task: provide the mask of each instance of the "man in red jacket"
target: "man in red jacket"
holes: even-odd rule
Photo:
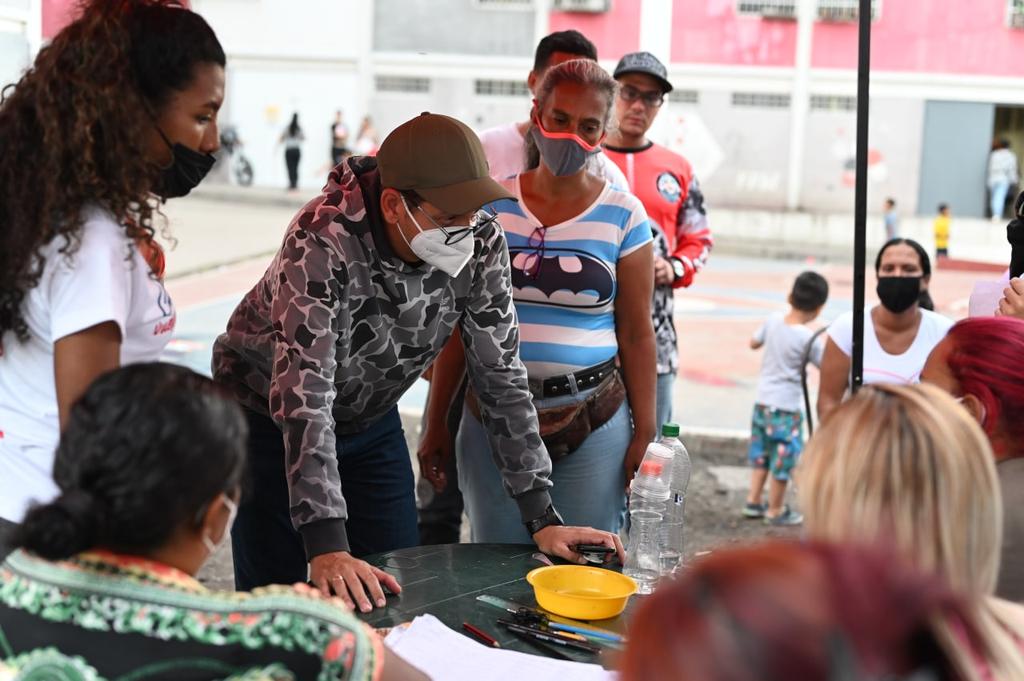
[[[625,55],[616,66],[614,76],[621,86],[616,104],[617,128],[610,133],[604,146],[606,155],[621,168],[627,179],[630,190],[640,199],[653,223],[660,227],[654,237],[661,250],[655,259],[655,292],[652,306],[658,353],[658,398],[657,411],[659,426],[671,420],[672,387],[678,368],[677,338],[673,320],[672,300],[673,288],[690,286],[696,273],[703,268],[713,244],[699,184],[688,161],[680,155],[648,139],[646,135],[663,103],[665,95],[673,89],[667,78],[666,67],[655,57],[644,51]]]

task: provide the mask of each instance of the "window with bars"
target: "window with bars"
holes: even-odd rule
[[[376,76],[375,81],[375,90],[381,92],[426,93],[430,91],[430,82],[429,78],[404,76]]]
[[[699,95],[698,91],[692,90],[674,90],[668,94],[668,102],[683,104],[699,104]]]
[[[1024,28],[1024,0],[1008,0],[1007,17],[1007,25],[1012,28],[1019,29]]]
[[[857,101],[856,97],[850,96],[824,95],[812,95],[810,99],[810,109],[817,111],[832,111],[847,112],[856,111],[857,105]]]
[[[829,22],[850,22],[858,20],[860,0],[818,0],[817,7],[817,16],[819,20]],[[872,21],[879,19],[881,0],[871,0]]]
[[[797,15],[797,11],[796,0],[738,0],[737,7],[738,13],[742,15],[754,15],[768,18],[795,19]]]
[[[475,81],[475,91],[477,95],[513,97],[525,97],[531,95],[526,83],[521,81],[503,80],[495,80],[483,79]]]
[[[782,109],[790,107],[791,95],[782,93],[754,93],[734,92],[732,95],[732,105],[736,107],[759,108],[770,108]]]

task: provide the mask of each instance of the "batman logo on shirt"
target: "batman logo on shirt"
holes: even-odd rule
[[[519,248],[510,248],[512,285],[517,300],[536,304],[585,309],[603,307],[613,300],[616,290],[615,277],[609,265],[585,251],[574,249],[546,248],[537,271],[534,248]],[[528,266],[532,268],[528,274],[524,269]]]

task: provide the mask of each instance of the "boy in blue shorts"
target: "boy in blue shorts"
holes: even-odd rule
[[[828,297],[828,283],[820,274],[808,271],[799,275],[795,281],[788,299],[790,310],[772,315],[755,333],[749,346],[753,349],[765,348],[753,414],[751,439],[748,457],[752,468],[751,485],[743,515],[749,518],[763,518],[766,524],[780,526],[801,524],[804,517],[783,503],[790,474],[803,448],[803,397],[801,375],[806,351],[815,331],[811,324],[819,315]],[[820,366],[823,344],[816,341],[810,353],[810,360],[816,366]],[[770,473],[771,477],[767,506],[762,501],[763,489]]]

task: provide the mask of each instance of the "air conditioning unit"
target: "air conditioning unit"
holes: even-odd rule
[[[611,7],[611,0],[552,0],[551,9],[556,11],[588,13],[601,13],[608,12]]]
[[[1024,28],[1024,12],[1015,11],[1010,14],[1009,19],[1009,27],[1016,29],[1020,29]]]
[[[772,19],[795,20],[797,17],[797,9],[795,3],[766,3],[760,10],[761,16],[766,19]]]
[[[858,20],[859,10],[857,6],[851,4],[842,6],[819,6],[818,11],[818,19],[827,22],[853,22]]]

